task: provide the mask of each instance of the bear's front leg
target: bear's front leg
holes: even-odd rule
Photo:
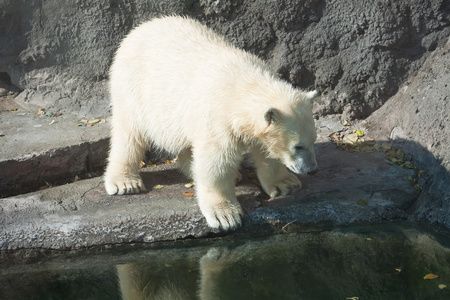
[[[111,138],[111,148],[108,160],[108,165],[106,169],[104,177],[105,181],[105,188],[108,194],[113,195],[117,194],[121,195],[126,194],[132,194],[146,191],[144,184],[139,173],[139,162],[144,156],[145,149],[142,142],[132,135],[131,130],[127,131],[126,128],[122,130],[113,127]]]
[[[256,148],[250,152],[254,161],[258,178],[264,191],[272,198],[281,195],[287,195],[295,192],[301,189],[302,185],[301,182],[295,174],[290,173],[284,165],[278,160],[266,157],[266,156],[260,149]]]
[[[197,197],[200,209],[210,227],[215,229],[232,230],[240,226],[242,222],[243,211],[240,204],[237,200],[235,193],[235,179],[239,163],[228,161],[226,156],[210,149],[206,152],[200,151],[194,154],[194,164],[193,162],[194,179],[196,186]]]

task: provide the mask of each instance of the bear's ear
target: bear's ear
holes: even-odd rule
[[[267,110],[264,115],[264,118],[268,125],[270,125],[280,120],[281,117],[279,112],[278,110],[274,108],[271,108]]]
[[[318,92],[315,90],[313,91],[312,91],[305,93],[306,99],[307,97],[308,102],[312,103],[314,99],[318,96]]]

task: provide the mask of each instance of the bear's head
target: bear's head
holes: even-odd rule
[[[260,142],[266,147],[268,156],[279,160],[289,169],[297,174],[316,174],[318,167],[315,156],[314,145],[317,136],[312,111],[312,101],[317,95],[317,91],[307,92],[296,91],[293,101],[289,101],[289,105],[285,105],[278,107],[273,107],[269,108],[265,111],[264,118],[266,125],[264,132],[260,137]]]

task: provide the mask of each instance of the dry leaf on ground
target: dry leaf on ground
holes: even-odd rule
[[[364,206],[368,205],[368,200],[364,199],[359,199],[357,202],[358,205]]]
[[[185,192],[181,194],[184,196],[187,197],[192,197],[196,194],[193,192]]]
[[[439,277],[438,275],[430,273],[430,274],[425,275],[423,279],[434,279]]]

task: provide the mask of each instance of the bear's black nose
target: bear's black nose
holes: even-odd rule
[[[316,169],[307,173],[309,175],[313,175],[317,173],[318,172],[318,168],[316,168]]]

